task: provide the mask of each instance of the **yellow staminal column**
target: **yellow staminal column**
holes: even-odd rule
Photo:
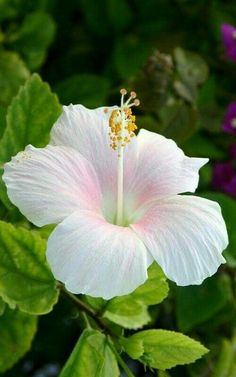
[[[131,106],[139,106],[139,100],[135,99],[133,103],[129,102],[136,97],[136,93],[132,91],[129,98],[124,104],[124,97],[127,93],[126,89],[121,89],[121,103],[120,108],[118,108],[112,112],[109,122],[110,132],[109,134],[111,142],[110,147],[118,152],[117,179],[117,204],[116,221],[116,225],[123,226],[124,224],[124,200],[123,196],[124,176],[124,148],[131,140],[135,135],[134,131],[138,128],[135,124],[135,117],[132,113]]]

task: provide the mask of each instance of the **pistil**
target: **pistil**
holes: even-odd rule
[[[124,97],[127,93],[126,89],[121,89],[121,102],[120,107],[113,111],[110,118],[109,123],[110,130],[109,134],[111,142],[111,149],[118,151],[117,181],[117,201],[116,224],[122,226],[124,222],[124,201],[123,197],[124,175],[124,148],[131,140],[135,135],[134,131],[138,128],[135,123],[135,117],[132,113],[131,106],[138,106],[140,102],[136,97],[136,92],[131,92],[128,100],[124,104]],[[132,99],[136,99],[132,103],[131,102]]]

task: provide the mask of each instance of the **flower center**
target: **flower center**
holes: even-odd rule
[[[121,89],[121,102],[120,107],[114,110],[111,115],[109,121],[109,127],[110,129],[109,134],[111,142],[110,146],[113,150],[118,152],[117,182],[117,203],[116,224],[122,226],[124,222],[123,213],[124,213],[123,186],[124,164],[124,148],[131,140],[135,135],[134,131],[138,128],[135,123],[135,117],[132,113],[131,107],[140,105],[140,101],[136,97],[136,93],[131,91],[130,96],[126,102],[124,102],[124,98],[127,93],[126,89]]]

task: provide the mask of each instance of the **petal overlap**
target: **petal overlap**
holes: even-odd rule
[[[132,173],[125,179],[125,192],[127,197],[131,196],[136,197],[136,208],[143,204],[158,198],[163,198],[177,194],[187,192],[194,192],[197,187],[199,179],[198,170],[209,161],[205,158],[191,158],[187,157],[174,141],[158,134],[141,129],[137,137],[137,155],[136,164],[129,171]]]
[[[96,174],[91,164],[81,155],[70,147],[47,146],[46,148],[35,148],[29,145],[25,151],[17,154],[9,163],[5,164],[3,179],[6,183],[8,195],[10,199],[31,222],[38,226],[60,222],[76,210],[81,209],[91,209],[100,211],[101,205],[101,195],[100,188]]]
[[[105,299],[109,299],[116,296],[128,294],[145,281],[147,277],[147,269],[150,258],[146,249],[143,243],[131,229],[127,227],[121,227],[107,223],[101,215],[88,211],[80,211],[74,213],[57,226],[48,240],[47,259],[54,275],[57,279],[63,282],[68,290],[74,293],[84,293],[95,297],[99,296]]]
[[[218,268],[220,264],[225,262],[221,253],[227,247],[228,239],[226,228],[218,203],[205,199],[199,197],[178,195],[158,201],[149,208],[141,220],[131,226],[144,243],[149,251],[160,265],[168,278],[174,281],[181,286],[195,284],[199,284],[206,278],[214,274]]]

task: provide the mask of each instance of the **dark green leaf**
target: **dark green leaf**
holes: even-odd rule
[[[32,341],[36,331],[37,325],[37,317],[26,314],[19,311],[15,310],[6,309],[4,313],[0,318],[1,337],[0,338],[0,371],[1,373],[9,369],[30,349]]]
[[[225,307],[232,297],[231,284],[227,275],[219,275],[205,280],[201,286],[177,287],[177,317],[178,325],[181,331],[188,331],[195,326],[208,320]]]
[[[23,228],[14,228],[11,224],[0,221],[0,228],[0,296],[12,307],[18,306],[21,310],[31,314],[43,314],[51,311],[53,306],[57,302],[58,296],[58,291],[56,286],[56,282],[51,273],[46,263],[45,257],[46,241],[41,239],[39,235]]]
[[[85,106],[93,108],[101,106],[106,104],[108,94],[110,85],[109,80],[103,77],[90,74],[83,74],[79,75],[72,76],[60,82],[56,85],[55,90],[58,94],[61,102],[65,105],[72,103],[77,104],[81,103]]]
[[[120,375],[115,356],[109,346],[106,337],[101,332],[94,330],[90,329],[86,329],[82,334],[73,351],[59,376],[60,377],[85,377],[83,376],[92,377],[117,377]]]
[[[46,51],[49,46],[52,42],[54,38],[55,32],[55,25],[53,20],[49,14],[37,11],[26,15],[23,22],[21,26],[17,31],[11,38],[12,42],[12,47],[21,54],[22,54],[30,69],[32,70],[36,69],[40,67],[44,61],[46,56]]]

